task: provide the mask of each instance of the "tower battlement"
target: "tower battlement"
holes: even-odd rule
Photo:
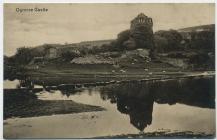
[[[134,29],[139,26],[144,26],[152,28],[153,24],[152,18],[146,16],[145,14],[141,13],[131,21],[131,29]]]
[[[128,44],[128,48],[132,48],[131,49],[136,47],[137,48],[145,48],[149,49],[153,48],[154,45],[153,40],[153,23],[152,18],[146,16],[145,14],[141,13],[139,15],[134,18],[131,22],[130,33],[130,39],[124,44]],[[134,44],[136,45],[133,45]]]

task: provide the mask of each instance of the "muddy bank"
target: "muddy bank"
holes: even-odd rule
[[[83,112],[100,111],[105,110],[104,108],[97,106],[88,105],[74,102],[75,101],[67,100],[52,100],[46,101],[37,99],[37,96],[33,93],[29,91],[25,90],[19,90],[15,92],[15,90],[4,90],[4,119],[10,118],[13,117],[19,117],[21,118],[26,117],[30,117],[43,116],[57,114],[61,114],[78,113]]]
[[[158,131],[154,132],[150,132],[141,134],[130,134],[120,135],[112,136],[96,137],[93,138],[97,139],[124,139],[128,138],[129,139],[146,139],[144,138],[153,139],[159,139],[166,138],[173,139],[182,138],[180,139],[187,138],[192,138],[190,139],[194,138],[205,139],[203,138],[207,139],[211,139],[215,138],[215,135],[211,134],[199,133],[194,133],[190,131],[178,132],[171,132],[163,131],[157,132]]]

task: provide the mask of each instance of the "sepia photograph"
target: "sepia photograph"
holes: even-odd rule
[[[216,138],[215,79],[215,3],[210,3],[4,3],[3,8],[3,110],[3,137],[7,139],[18,138],[47,138],[51,139],[66,138],[119,139],[212,139]]]

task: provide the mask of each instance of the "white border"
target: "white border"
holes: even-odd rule
[[[0,67],[1,65],[0,72],[0,95],[0,119],[0,139],[3,139],[3,4],[6,3],[216,3],[215,0],[2,0],[0,3],[0,27],[1,25],[0,32],[0,39],[1,37],[0,44]],[[216,59],[217,51],[215,48],[215,66],[217,66],[217,62]],[[217,46],[217,36],[215,36],[215,46]],[[215,22],[217,18],[216,17],[216,9],[215,11]],[[216,88],[217,86],[217,80],[215,80]],[[216,127],[217,125],[217,120],[216,122]],[[214,7],[216,8],[216,6]],[[217,30],[217,27],[216,28]]]
[[[215,0],[3,0],[3,3],[215,3]]]
[[[1,76],[0,81],[0,113],[1,111],[0,116],[0,138],[3,138],[3,3],[0,3],[0,27],[1,25],[0,32],[0,39],[1,37],[0,42],[0,78]]]

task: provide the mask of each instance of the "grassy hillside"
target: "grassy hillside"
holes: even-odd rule
[[[207,30],[212,31],[213,30],[214,32],[215,28],[215,24],[208,24],[210,25],[206,25],[196,26],[190,27],[178,29],[178,31],[183,32],[192,32],[198,30]]]

